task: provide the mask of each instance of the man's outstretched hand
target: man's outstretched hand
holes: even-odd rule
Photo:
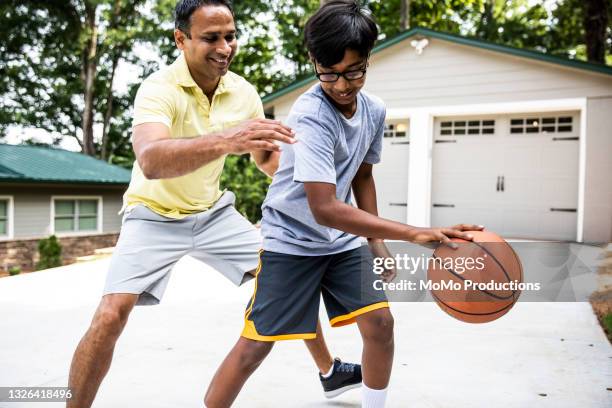
[[[228,150],[230,154],[242,154],[255,151],[279,151],[280,147],[274,141],[292,144],[296,142],[293,130],[279,121],[266,119],[254,119],[245,121],[223,133],[228,145]]]

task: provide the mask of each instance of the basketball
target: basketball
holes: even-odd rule
[[[523,272],[520,260],[512,248],[504,239],[489,231],[469,231],[473,236],[473,242],[455,238],[451,240],[459,245],[455,250],[446,245],[441,245],[435,250],[428,266],[427,278],[430,282],[431,293],[439,307],[449,315],[464,322],[473,323],[485,323],[498,319],[509,311],[519,298],[520,292],[519,287],[523,280]]]

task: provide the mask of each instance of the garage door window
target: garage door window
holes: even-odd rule
[[[384,137],[387,138],[403,138],[407,137],[408,133],[408,125],[404,123],[397,123],[393,124],[387,123],[385,124]]]
[[[538,133],[559,133],[572,132],[573,128],[573,117],[569,116],[560,116],[558,117],[546,117],[512,118],[510,122],[510,133],[515,134],[521,134],[525,133],[529,134]]]
[[[487,135],[495,133],[495,120],[482,120],[477,119],[473,120],[468,120],[446,121],[441,122],[440,129],[440,135]]]

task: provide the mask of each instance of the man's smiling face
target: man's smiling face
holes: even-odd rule
[[[179,30],[175,34],[178,47],[184,52],[185,58],[194,78],[200,78],[207,81],[217,81],[222,76],[226,74],[237,49],[236,29],[233,16],[229,9],[224,6],[205,5],[199,8],[192,14],[190,20],[189,37]]]

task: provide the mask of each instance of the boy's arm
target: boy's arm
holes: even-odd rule
[[[355,176],[352,183],[353,192],[357,205],[357,207],[373,215],[378,216],[376,192],[375,183],[372,172],[373,164],[363,162]],[[375,258],[393,258],[387,247],[382,239],[378,239],[368,238],[368,244],[372,253]],[[383,278],[388,282],[394,279],[396,275],[395,268],[389,268],[383,274]]]
[[[280,152],[276,151],[252,151],[251,156],[257,167],[264,173],[270,177],[272,177],[278,168],[280,157]]]
[[[466,231],[483,229],[479,226],[462,224],[449,228],[420,228],[384,219],[361,209],[353,207],[341,201],[336,198],[336,188],[334,184],[318,182],[304,182],[304,185],[310,208],[316,221],[322,225],[371,239],[384,239],[410,241],[415,243],[440,242],[455,246],[449,239],[454,237],[471,240],[472,236]]]

